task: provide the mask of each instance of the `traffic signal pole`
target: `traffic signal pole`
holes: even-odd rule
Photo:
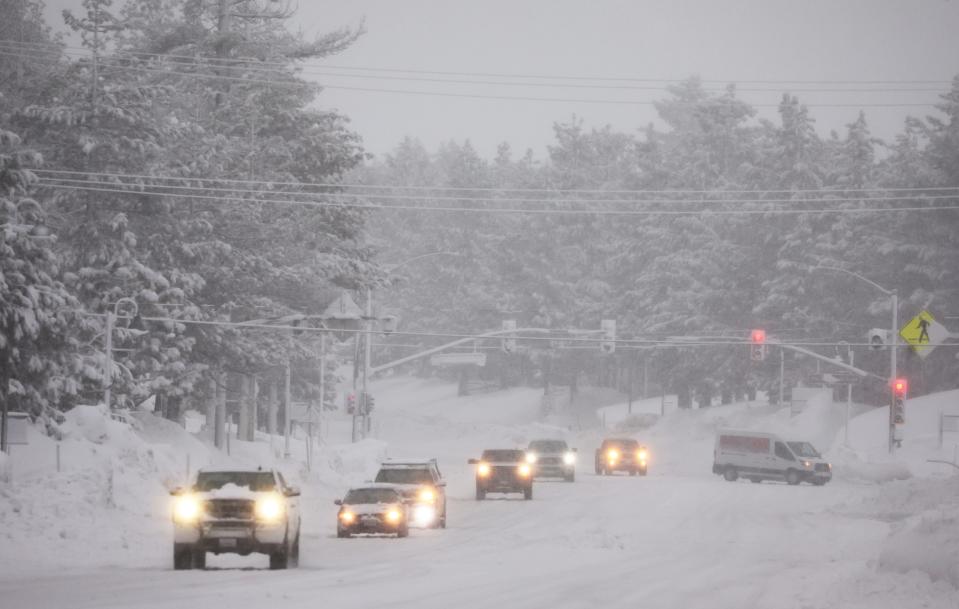
[[[897,376],[897,357],[898,335],[898,294],[897,290],[891,290],[891,296],[892,313],[891,344],[890,380],[889,378],[890,390],[889,425],[888,438],[888,450],[891,455],[895,449],[895,432],[896,426],[894,416],[896,397],[894,386]]]

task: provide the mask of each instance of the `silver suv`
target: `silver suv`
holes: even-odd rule
[[[205,568],[207,552],[247,555],[254,552],[268,554],[271,569],[285,569],[298,564],[300,526],[299,489],[288,485],[277,470],[200,470],[192,486],[171,490],[174,500],[173,512],[174,532],[173,560],[175,569]]]
[[[527,450],[527,462],[531,464],[536,478],[549,477],[562,478],[568,482],[575,482],[576,458],[576,448],[569,448],[565,440],[545,439],[531,441]]]
[[[374,483],[388,483],[395,487],[401,494],[405,503],[409,506],[409,521],[415,526],[423,528],[446,528],[447,518],[446,483],[442,476],[436,458],[426,460],[388,460],[383,462],[375,478]]]

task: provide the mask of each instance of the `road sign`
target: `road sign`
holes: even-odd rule
[[[946,339],[950,337],[950,333],[946,327],[936,321],[928,311],[923,310],[900,330],[900,336],[909,344],[920,357],[925,358],[933,351],[935,347]]]

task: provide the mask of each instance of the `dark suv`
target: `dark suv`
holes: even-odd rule
[[[414,526],[425,528],[446,528],[447,519],[446,482],[441,475],[436,458],[426,460],[388,460],[383,462],[375,478],[374,482],[391,484],[402,494],[404,501],[409,507],[409,519]]]
[[[193,486],[172,490],[173,500],[174,539],[173,556],[175,569],[205,568],[207,552],[247,554],[255,552],[269,555],[271,569],[284,569],[298,563],[299,549],[300,515],[298,498],[301,492],[295,487],[288,486],[280,473],[273,470],[252,470],[220,471],[200,470]]]
[[[605,439],[595,454],[595,471],[597,475],[608,475],[618,471],[627,471],[631,475],[640,475],[644,476],[647,474],[648,454],[647,447],[640,445],[635,439]]]
[[[480,459],[469,459],[469,464],[476,465],[476,500],[482,500],[486,498],[487,493],[523,493],[525,501],[532,499],[533,474],[532,466],[526,461],[526,454],[523,450],[507,449],[484,450]]]

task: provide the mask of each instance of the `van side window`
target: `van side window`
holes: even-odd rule
[[[775,453],[777,457],[794,462],[795,458],[794,457],[782,442],[775,442]]]

